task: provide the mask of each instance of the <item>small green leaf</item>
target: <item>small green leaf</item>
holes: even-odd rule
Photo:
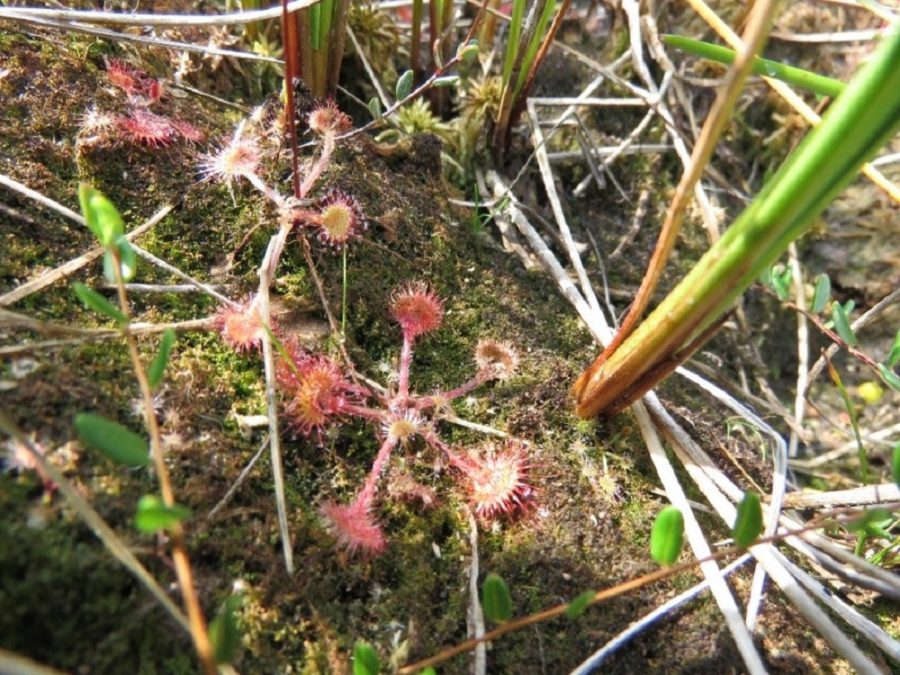
[[[899,328],[896,334],[890,351],[885,364],[888,369],[893,369],[900,361],[900,330]]]
[[[780,300],[785,302],[790,296],[790,292],[792,276],[792,271],[790,267],[779,264],[772,267],[766,276],[766,280],[773,289]]]
[[[458,75],[452,75],[436,78],[433,83],[433,87],[437,88],[442,87],[455,87],[458,83],[460,79]]]
[[[412,70],[406,70],[398,79],[395,89],[396,100],[401,101],[409,95],[412,89],[414,75]]]
[[[190,517],[191,513],[189,508],[176,504],[168,507],[158,495],[144,495],[138,502],[135,517],[135,526],[141,533],[151,534],[170,527]]]
[[[667,506],[658,515],[653,525],[651,532],[650,546],[651,556],[656,562],[662,565],[672,565],[678,558],[682,550],[684,524],[683,515],[675,506]]]
[[[883,536],[883,525],[891,521],[891,513],[886,508],[875,508],[865,509],[859,517],[844,524],[846,529],[851,532],[856,532],[863,531],[869,534],[879,536]]]
[[[88,226],[103,246],[109,248],[116,241],[118,237],[124,234],[124,225],[120,215],[114,205],[101,192],[82,182],[79,187],[79,199],[82,211]]]
[[[457,51],[457,58],[465,62],[471,62],[478,56],[480,49],[478,42],[475,38],[465,43],[460,45]]]
[[[354,647],[353,654],[353,675],[377,675],[380,671],[380,664],[378,655],[374,648],[369,644],[359,640]]]
[[[850,313],[846,308],[839,303],[835,302],[832,306],[832,318],[835,330],[844,342],[846,342],[849,346],[854,347],[859,343],[850,325],[848,314]]]
[[[144,466],[150,463],[147,441],[143,437],[115,422],[98,415],[90,413],[81,413],[75,416],[74,423],[79,437],[85,445],[95,448],[114,461],[118,463],[130,466]]]
[[[137,265],[137,260],[134,252],[129,242],[124,236],[120,236],[115,243],[112,248],[105,250],[103,263],[104,271],[104,277],[111,283],[117,283],[117,278],[115,272],[113,250],[118,252],[120,264],[120,270],[123,281],[127,282],[133,279],[136,273]]]
[[[430,666],[420,671],[419,675],[437,675],[437,673],[434,667]]]
[[[508,620],[512,614],[512,603],[509,590],[503,579],[498,575],[491,573],[486,576],[482,588],[482,603],[485,616],[490,620],[497,623],[502,623]]]
[[[226,600],[217,616],[210,622],[208,631],[210,641],[213,647],[216,661],[221,664],[232,662],[236,656],[241,644],[241,637],[240,630],[237,624],[236,613],[242,603],[241,595],[231,595]]]
[[[885,364],[878,364],[878,369],[882,378],[890,387],[896,391],[900,391],[900,378],[897,374],[885,367]]]
[[[565,611],[565,616],[570,619],[574,619],[580,617],[586,610],[596,594],[596,592],[592,590],[587,590],[579,595],[570,602]]]
[[[151,389],[156,389],[162,380],[176,337],[174,330],[170,328],[164,331],[160,343],[159,350],[150,365],[148,371],[148,379]]]
[[[817,278],[811,308],[811,312],[815,314],[822,312],[830,299],[831,291],[831,285],[829,275],[822,273]]]
[[[383,115],[382,107],[380,101],[377,97],[373,97],[373,98],[369,100],[367,106],[372,116],[375,120],[381,119]]]
[[[77,282],[72,286],[77,297],[83,302],[85,306],[92,310],[115,320],[120,326],[124,326],[128,324],[128,319],[124,313],[100,294],[83,284]]]
[[[759,536],[763,530],[763,522],[761,505],[759,495],[751,491],[747,491],[738,507],[736,518],[732,532],[733,538],[737,546],[744,548],[752,544]]]
[[[900,488],[900,444],[896,444],[892,450],[892,476],[896,485]]]

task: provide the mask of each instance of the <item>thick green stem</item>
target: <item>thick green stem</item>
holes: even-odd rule
[[[605,411],[637,379],[695,339],[732,306],[736,299],[786,250],[787,246],[804,232],[840,190],[852,180],[861,165],[891,138],[900,125],[900,30],[894,29],[885,39],[870,62],[855,77],[826,114],[820,126],[813,130],[745,211],[646,320],[612,353],[604,364],[579,382],[578,414],[587,418]]]

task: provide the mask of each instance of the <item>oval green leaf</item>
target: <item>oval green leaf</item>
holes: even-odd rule
[[[210,641],[212,645],[217,663],[231,663],[237,655],[241,642],[241,635],[237,622],[236,613],[242,602],[241,595],[231,595],[227,599],[218,615],[210,623],[208,631]]]
[[[832,318],[835,330],[844,342],[853,347],[857,345],[858,341],[850,325],[847,309],[839,303],[835,302],[832,307]]]
[[[380,663],[376,650],[369,644],[359,640],[354,647],[353,656],[353,675],[377,675],[380,671]]]
[[[96,414],[88,413],[81,413],[75,416],[74,423],[79,437],[84,444],[98,450],[109,458],[118,463],[130,466],[147,466],[150,462],[147,442],[143,437],[119,424]]]
[[[144,495],[138,502],[135,517],[135,526],[141,533],[150,534],[169,528],[189,518],[192,513],[189,508],[176,504],[168,507],[158,495]]]
[[[888,369],[894,368],[900,361],[900,330],[899,328],[896,334],[890,351],[885,364]]]
[[[738,507],[736,518],[732,532],[733,539],[736,545],[742,548],[750,546],[759,536],[763,530],[763,522],[760,498],[756,492],[747,491]]]
[[[681,552],[683,544],[683,538],[684,522],[682,513],[675,506],[667,506],[660,512],[652,526],[650,544],[651,557],[658,563],[662,565],[671,565],[677,560]]]
[[[486,577],[482,587],[482,603],[485,616],[490,620],[497,623],[502,623],[508,620],[512,614],[512,604],[510,592],[505,582],[500,576],[490,573]]]
[[[161,382],[170,357],[171,351],[175,341],[176,335],[173,329],[169,328],[163,332],[158,352],[151,363],[148,370],[148,381],[152,389],[156,389]]]
[[[831,285],[829,276],[823,273],[817,276],[814,293],[811,305],[811,312],[815,314],[822,312],[830,299],[831,291]]]
[[[896,444],[892,450],[892,476],[896,485],[900,488],[900,444]]]
[[[466,62],[471,62],[476,58],[480,50],[478,42],[475,38],[465,43],[461,44],[457,51],[457,58]]]
[[[891,370],[890,370],[883,364],[878,364],[878,370],[884,382],[896,391],[900,391],[900,377]]]
[[[377,97],[373,97],[373,98],[369,100],[367,106],[374,119],[377,120],[381,119],[383,115],[382,107],[380,101]]]
[[[79,187],[79,199],[82,211],[88,226],[103,246],[107,248],[111,247],[120,235],[124,234],[124,225],[120,215],[115,207],[101,192],[82,182]]]
[[[83,303],[86,307],[98,313],[106,316],[114,320],[121,326],[128,325],[128,319],[123,312],[104,297],[92,289],[81,283],[76,282],[73,286],[74,291],[76,295]]]
[[[458,83],[460,79],[458,75],[452,75],[436,78],[433,83],[433,87],[437,88],[442,87],[455,87]]]
[[[133,279],[136,273],[137,265],[137,260],[133,249],[124,235],[119,237],[113,246],[105,252],[103,262],[104,272],[104,276],[110,283],[117,284],[117,278],[114,265],[114,260],[113,249],[117,252],[119,259],[119,265],[120,271],[123,281],[127,282]]]
[[[395,96],[398,101],[402,101],[411,93],[412,89],[414,75],[412,70],[406,70],[398,79],[395,89]]]
[[[580,617],[587,609],[596,594],[596,592],[592,590],[587,590],[580,594],[570,602],[565,611],[565,616],[570,619],[574,619]]]

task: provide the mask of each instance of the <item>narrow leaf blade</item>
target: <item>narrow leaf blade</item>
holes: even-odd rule
[[[900,488],[900,444],[896,444],[892,450],[892,476],[896,485]]]
[[[128,325],[128,319],[123,312],[104,297],[92,289],[81,283],[76,283],[72,286],[77,297],[82,301],[85,306],[94,311],[115,320],[121,326]]]
[[[682,513],[675,506],[667,506],[658,515],[652,527],[650,545],[651,557],[658,563],[662,565],[671,565],[677,560],[681,552],[683,541],[684,522]]]
[[[594,590],[587,590],[580,594],[570,602],[565,611],[565,616],[570,619],[574,619],[580,617],[587,609],[596,594]]]
[[[486,577],[482,587],[482,603],[485,616],[490,620],[497,623],[502,623],[508,620],[512,614],[512,604],[510,592],[504,580],[498,575],[491,573]]]
[[[857,346],[858,341],[850,325],[847,309],[839,303],[835,302],[832,308],[832,319],[834,324],[835,330],[844,342],[853,347]]]
[[[147,442],[143,437],[113,421],[92,413],[81,413],[76,415],[74,423],[79,437],[85,445],[96,449],[114,461],[118,463],[130,466],[147,466],[150,461]]]
[[[831,291],[831,285],[829,276],[823,273],[818,276],[816,282],[815,289],[811,306],[811,312],[815,314],[822,312],[830,299]]]
[[[211,621],[208,629],[210,641],[212,645],[217,663],[231,663],[237,655],[241,642],[241,636],[236,614],[242,603],[241,595],[231,595],[227,599],[218,615]]]
[[[732,531],[732,535],[736,545],[743,548],[747,547],[753,543],[763,531],[763,522],[760,498],[756,492],[747,491],[738,507],[735,523]]]
[[[900,361],[900,330],[899,328],[896,334],[890,351],[886,361],[886,365],[888,369],[894,368]]]
[[[170,328],[164,331],[162,337],[158,351],[150,365],[148,371],[148,379],[151,389],[156,389],[161,382],[165,372],[176,337],[174,330]]]

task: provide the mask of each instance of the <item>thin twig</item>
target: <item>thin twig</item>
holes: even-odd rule
[[[200,603],[186,546],[184,528],[181,522],[174,522],[168,529],[176,575],[183,602],[187,611],[192,639],[202,668],[206,675],[217,675],[217,670],[215,658],[207,629],[207,625]],[[159,483],[162,500],[168,508],[175,506],[175,498],[161,442],[159,424],[154,405],[153,393],[139,353],[135,336],[130,332],[127,323],[121,329],[127,345],[133,371],[138,383],[143,404],[144,420],[150,440],[151,454]],[[107,249],[113,258],[113,268],[117,285],[119,306],[120,310],[130,322],[130,310],[122,272],[122,266],[117,249]]]
[[[272,343],[268,331],[263,331],[262,339],[267,410],[269,425],[269,442],[273,480],[275,489],[279,528],[285,565],[288,576],[294,573],[293,553],[288,522],[283,470],[278,422],[278,413],[275,380],[275,367]],[[269,289],[274,277],[274,270],[281,251],[293,224],[289,222],[281,227],[278,234],[272,238],[258,272],[260,280],[256,302],[261,322],[265,326],[271,326],[269,302]]]
[[[655,623],[699,595],[709,587],[709,580],[704,580],[661,605],[640,619],[631,624],[573,670],[570,675],[587,675],[593,672],[610,656],[635,637]],[[722,576],[726,577],[746,563],[752,557],[745,553],[722,570]]]
[[[898,287],[851,323],[851,329],[855,333],[874,322],[887,308],[900,300],[900,287]],[[809,372],[809,376],[807,385],[803,393],[806,396],[812,383],[814,382],[825,366],[827,360],[833,358],[840,347],[839,343],[835,342],[818,358]]]
[[[19,15],[11,20],[34,25],[92,35],[117,43],[122,42],[127,42],[165,48],[185,52],[192,52],[215,56],[277,64],[282,64],[283,60],[275,58],[242,51],[224,49],[207,45],[194,44],[150,36],[143,36],[100,28],[79,22],[71,21],[64,21]]]
[[[739,50],[744,46],[740,37],[702,0],[688,0],[689,4],[732,49]],[[821,121],[821,117],[800,97],[785,83],[773,78],[763,77],[764,81],[773,89],[812,126],[817,126]],[[860,170],[866,177],[886,193],[894,201],[900,204],[900,187],[896,186],[880,172],[869,164],[863,164]]]
[[[480,601],[480,596],[478,587],[479,571],[478,532],[478,525],[471,510],[467,510],[470,531],[469,535],[471,554],[469,569],[469,602],[467,614],[469,626],[469,637],[480,638],[485,634],[485,627],[483,611]],[[486,675],[486,646],[482,641],[474,648],[472,670],[473,675]]]
[[[0,18],[17,19],[32,17],[68,21],[82,21],[90,23],[113,24],[132,26],[212,26],[241,25],[279,17],[282,12],[281,5],[262,10],[244,11],[212,15],[202,14],[170,14],[113,12],[15,7],[0,7]],[[317,0],[293,0],[287,4],[287,11],[291,13],[314,4]]]
[[[269,439],[267,435],[263,440],[257,452],[244,468],[225,494],[207,515],[207,520],[212,521],[223,507],[228,503],[249,475],[255,465],[262,455],[269,443]]]

